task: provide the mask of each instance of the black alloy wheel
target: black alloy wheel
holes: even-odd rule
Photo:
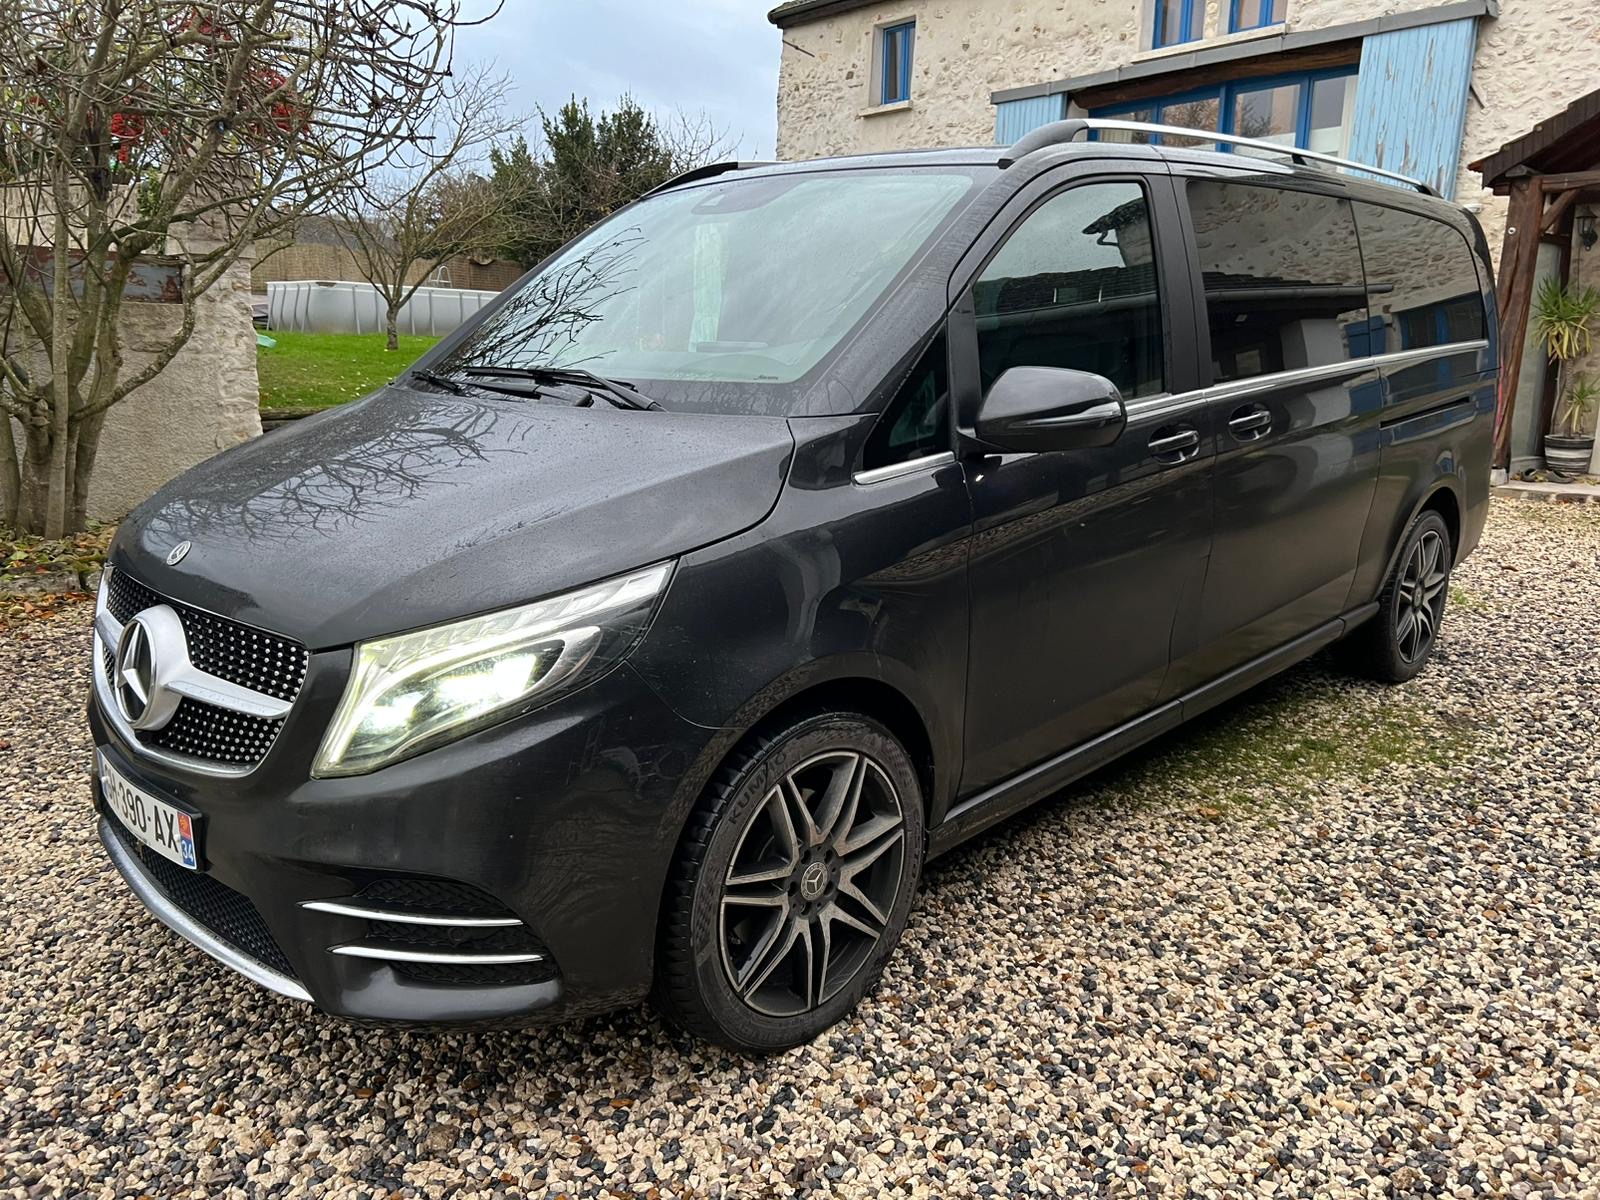
[[[751,740],[716,777],[686,833],[664,908],[655,1002],[668,1017],[691,1033],[743,1050],[763,1053],[807,1041],[846,1014],[876,981],[907,920],[923,857],[922,798],[918,778],[903,747],[879,723],[859,714],[818,712]]]
[[[755,1011],[774,1017],[793,1017],[826,1003],[856,976],[886,929],[905,870],[905,822],[899,796],[882,767],[860,751],[838,750],[815,756],[790,770],[765,796],[749,818],[722,884],[719,941],[724,971],[735,992]]]
[[[1401,657],[1409,664],[1424,659],[1432,648],[1445,606],[1448,574],[1443,535],[1435,529],[1426,529],[1414,544],[1404,566],[1394,606],[1395,640]]]
[[[1389,580],[1378,598],[1378,614],[1349,633],[1342,647],[1344,659],[1356,673],[1384,682],[1397,683],[1411,679],[1425,667],[1436,648],[1448,598],[1453,549],[1448,526],[1438,512],[1429,509],[1420,514],[1408,530]]]

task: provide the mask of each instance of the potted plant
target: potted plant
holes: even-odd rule
[[[1588,376],[1579,374],[1567,381],[1565,391],[1553,414],[1552,429],[1544,438],[1546,464],[1551,470],[1579,474],[1587,473],[1593,453],[1594,439],[1593,415],[1600,400],[1600,384]]]
[[[1540,285],[1534,305],[1536,335],[1544,342],[1549,357],[1560,362],[1579,357],[1587,353],[1592,345],[1591,322],[1600,311],[1600,291],[1591,286],[1580,289],[1566,286],[1560,279],[1551,276]]]
[[[1549,358],[1556,362],[1565,389],[1544,439],[1546,464],[1552,471],[1586,473],[1591,459],[1594,438],[1591,418],[1600,395],[1600,386],[1583,374],[1567,379],[1566,364],[1589,353],[1593,345],[1591,323],[1600,311],[1600,291],[1591,286],[1580,288],[1565,285],[1559,278],[1549,277],[1539,286],[1534,305],[1535,332],[1543,343]]]

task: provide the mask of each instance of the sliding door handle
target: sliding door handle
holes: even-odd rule
[[[1259,405],[1248,405],[1235,410],[1228,421],[1229,429],[1238,440],[1254,440],[1266,434],[1270,429],[1273,419],[1270,411]]]

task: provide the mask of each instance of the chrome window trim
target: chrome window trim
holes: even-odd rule
[[[1125,406],[1129,423],[1172,417],[1201,406],[1316,382],[1322,379],[1360,374],[1368,371],[1410,365],[1446,355],[1481,351],[1488,348],[1487,338],[1418,348],[1234,380],[1187,392],[1127,401]]]
[[[148,879],[133,857],[110,828],[110,818],[101,815],[97,834],[116,868],[135,895],[159,921],[221,963],[261,986],[288,998],[309,1003],[312,999],[310,993],[296,981],[266,967],[233,947],[194,920],[168,900]]]
[[[954,451],[944,451],[881,467],[856,472],[851,476],[854,484],[866,486],[922,472],[956,462]]]
[[[337,955],[387,961],[452,965],[501,965],[544,961],[545,955],[538,953],[459,953],[414,951],[391,947],[357,944],[343,944],[330,947],[328,952]]]
[[[490,927],[517,927],[524,923],[517,917],[457,917],[370,908],[339,901],[314,900],[300,902],[300,907],[313,911],[375,921],[432,926],[485,928]]]

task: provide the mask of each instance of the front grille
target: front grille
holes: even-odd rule
[[[179,704],[168,724],[158,730],[137,735],[143,743],[190,757],[236,765],[253,765],[264,757],[282,724],[282,720],[267,720],[185,698]]]
[[[106,596],[107,609],[121,625],[145,609],[164,602],[176,612],[184,628],[190,659],[200,670],[278,699],[293,701],[303,684],[308,666],[308,652],[296,642],[162,597],[120,569],[109,569]],[[236,766],[253,766],[265,756],[282,725],[282,720],[266,720],[184,697],[166,727],[136,735],[143,744],[193,758]],[[108,677],[114,664],[107,653],[105,660]]]
[[[114,816],[106,818],[116,838],[140,863],[144,872],[168,900],[223,941],[270,970],[291,979],[295,977],[293,969],[272,936],[259,912],[249,899],[208,875],[181,867],[146,847],[130,834]]]

